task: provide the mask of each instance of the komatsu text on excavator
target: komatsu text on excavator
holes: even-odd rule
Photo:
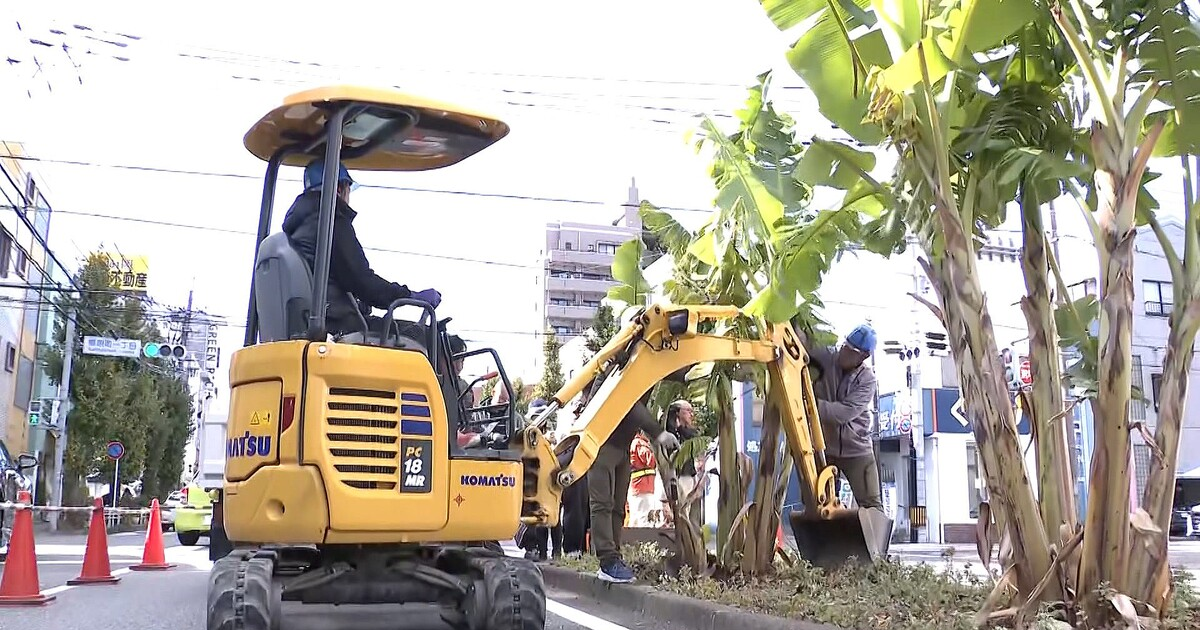
[[[665,377],[691,365],[713,361],[758,362],[767,366],[787,439],[805,491],[805,510],[791,516],[801,555],[827,566],[854,557],[873,559],[885,550],[891,524],[880,511],[843,509],[834,490],[837,470],[824,464],[823,443],[803,347],[789,324],[761,324],[759,338],[745,339],[698,333],[702,321],[741,316],[735,307],[654,305],[643,310],[528,424],[515,412],[513,388],[494,349],[452,354],[446,323],[429,304],[409,299],[396,300],[374,328],[365,317],[358,333],[334,337],[325,328],[337,164],[352,170],[415,171],[452,166],[502,139],[510,128],[496,118],[442,103],[381,89],[337,85],[294,94],[256,123],[244,137],[245,148],[267,163],[257,236],[245,344],[231,359],[229,435],[245,436],[246,447],[229,450],[222,489],[215,495],[207,615],[207,630],[264,630],[280,628],[283,601],[334,604],[434,604],[451,625],[466,630],[543,630],[547,615],[543,579],[536,563],[506,556],[496,541],[513,538],[520,524],[557,525],[562,490],[587,471],[601,445],[640,397]],[[283,233],[270,233],[275,190],[281,166],[300,167],[325,157],[317,252],[311,269]],[[472,406],[453,369],[455,362],[477,355],[491,355],[506,403]],[[540,431],[544,419],[580,394],[590,382],[595,385],[574,430],[554,449]],[[505,438],[464,449],[454,437],[486,423]],[[415,321],[399,320],[396,313],[407,306],[421,314]]]

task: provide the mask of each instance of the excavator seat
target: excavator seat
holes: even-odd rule
[[[254,284],[255,305],[259,320],[260,342],[267,342],[302,339],[306,336],[311,312],[312,272],[307,263],[292,246],[286,233],[281,232],[270,235],[262,241],[256,260]],[[337,342],[380,346],[380,332],[370,330],[366,320],[360,315],[361,331],[338,337]],[[419,351],[428,356],[429,350],[422,341],[406,335],[398,335],[395,341],[398,349]]]
[[[311,311],[312,273],[307,263],[292,246],[285,232],[270,235],[261,242],[256,261],[254,283],[255,306],[259,320],[260,342],[271,342],[305,338]],[[461,411],[456,403],[458,393],[451,379],[439,373],[439,380],[446,402],[451,431],[456,431],[461,417]],[[381,346],[379,331],[370,331],[366,319],[360,316],[363,331],[340,336],[335,342]],[[395,334],[393,347],[399,350],[417,351],[429,356],[429,350],[423,342],[411,335]],[[440,365],[448,366],[452,360],[447,352],[439,356]],[[461,454],[462,450],[452,441],[451,449],[454,454]]]

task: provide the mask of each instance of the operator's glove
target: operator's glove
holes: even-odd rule
[[[655,439],[658,445],[668,452],[672,452],[678,450],[680,447],[680,443],[677,437],[672,432],[664,431]]]
[[[441,295],[436,289],[427,289],[410,294],[411,298],[425,302],[436,308],[440,305],[441,299]]]

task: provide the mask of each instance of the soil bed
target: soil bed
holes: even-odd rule
[[[992,579],[975,573],[969,566],[963,569],[925,564],[910,565],[891,560],[871,567],[847,568],[827,575],[801,561],[789,565],[778,560],[776,572],[767,578],[749,579],[740,576],[696,577],[686,570],[678,575],[671,575],[660,546],[644,543],[625,547],[624,556],[637,577],[637,584],[692,598],[732,606],[742,610],[786,618],[813,621],[849,629],[890,630],[975,630],[974,617],[993,586]],[[1200,629],[1200,599],[1187,572],[1176,573],[1175,606],[1161,630]],[[558,558],[553,564],[594,575],[599,565],[593,555],[576,559]],[[1066,628],[1062,624],[1046,623],[1042,628]]]

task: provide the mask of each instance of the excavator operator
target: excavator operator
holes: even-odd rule
[[[437,307],[442,299],[440,293],[434,289],[412,292],[407,286],[385,280],[372,270],[353,226],[357,212],[348,205],[349,193],[356,185],[344,164],[339,164],[338,185],[332,234],[326,326],[329,333],[337,337],[361,331],[361,324],[355,310],[360,311],[373,330],[377,328],[381,318],[370,316],[371,308],[387,309],[394,300],[408,298],[417,299]],[[325,158],[317,158],[304,169],[304,189],[286,213],[282,227],[292,246],[307,263],[310,269],[314,269],[317,247],[319,210]]]

